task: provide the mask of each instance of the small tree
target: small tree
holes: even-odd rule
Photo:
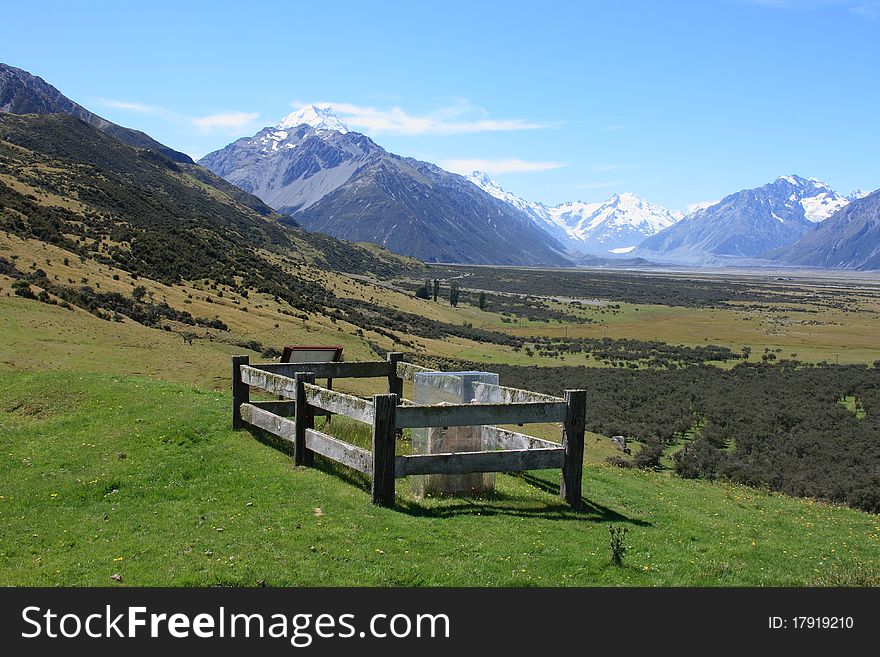
[[[25,279],[19,279],[13,282],[12,286],[15,295],[29,299],[35,299],[36,297],[30,287],[29,282]]]
[[[437,301],[440,287],[440,283],[438,279],[436,277],[433,281],[433,299],[435,303]]]
[[[637,468],[648,469],[660,469],[660,459],[663,454],[665,446],[659,437],[655,436],[650,436],[645,442],[642,448],[633,460],[633,466]]]
[[[451,306],[455,307],[458,305],[459,297],[459,287],[457,282],[453,281],[450,285],[450,295],[449,297]]]
[[[430,299],[430,294],[426,286],[420,286],[415,292],[415,296],[420,299],[424,299],[426,300]]]
[[[485,292],[481,291],[479,297],[478,305],[480,310],[485,310],[486,302],[486,297]]]
[[[611,561],[614,566],[622,566],[626,548],[624,541],[628,530],[626,527],[609,525],[611,557]]]
[[[136,286],[132,291],[132,297],[138,301],[142,301],[148,292],[144,286]]]

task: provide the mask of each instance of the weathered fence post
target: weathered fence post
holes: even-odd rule
[[[403,378],[399,377],[397,373],[397,363],[403,361],[403,354],[399,352],[389,352],[387,355],[387,360],[391,367],[391,370],[388,376],[388,393],[397,395],[398,401],[403,399],[403,387],[404,383]],[[396,436],[399,438],[403,436],[403,429],[396,429]]]
[[[566,418],[563,431],[563,439],[564,457],[560,487],[560,495],[572,508],[579,510],[581,506],[585,422],[586,418],[586,390],[566,390],[564,396],[567,406]]]
[[[306,429],[314,429],[314,409],[306,402],[304,383],[314,384],[315,377],[313,373],[297,372],[294,377],[296,382],[295,391],[295,412],[294,443],[295,447],[294,460],[297,465],[311,466],[313,462],[313,452],[305,447],[305,435]]]
[[[232,426],[233,430],[244,428],[246,424],[242,419],[240,409],[240,404],[249,403],[249,386],[241,382],[241,377],[240,366],[249,364],[249,355],[232,355]]]
[[[397,363],[403,360],[403,354],[399,352],[389,352],[387,355],[387,361],[391,366],[391,370],[388,376],[388,393],[397,395],[400,400],[403,396],[403,379],[398,376],[397,371]]]
[[[398,398],[396,394],[373,395],[373,404],[374,414],[372,432],[373,469],[372,496],[372,504],[393,508],[395,500],[395,469],[396,447],[396,411]]]

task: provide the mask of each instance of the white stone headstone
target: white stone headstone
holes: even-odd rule
[[[498,374],[486,372],[419,372],[414,375],[414,402],[421,405],[477,403],[497,403]],[[490,447],[485,443],[481,426],[413,428],[412,447],[413,454],[428,454],[484,451]],[[419,497],[430,495],[453,495],[478,496],[494,490],[495,473],[470,473],[458,475],[422,475],[410,477],[414,494]]]

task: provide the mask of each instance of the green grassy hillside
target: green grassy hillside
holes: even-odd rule
[[[583,515],[572,512],[557,498],[558,474],[548,471],[521,477],[499,475],[497,494],[483,500],[414,500],[399,480],[399,510],[373,508],[363,484],[321,461],[312,470],[293,466],[290,458],[243,433],[229,430],[229,395],[145,378],[74,372],[0,373],[0,481],[0,584],[39,585],[112,585],[118,573],[124,585],[488,585],[492,586],[633,585],[876,585],[880,524],[874,515],[736,486],[688,481],[657,473],[627,471],[591,464],[585,470]],[[623,568],[610,565],[609,525],[628,527]]]

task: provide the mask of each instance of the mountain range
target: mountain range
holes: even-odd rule
[[[787,262],[782,250],[816,231],[817,226],[865,194],[861,191],[845,197],[818,179],[787,175],[760,187],[736,192],[718,201],[693,205],[687,214],[666,209],[629,193],[616,194],[602,202],[573,201],[551,206],[517,197],[480,170],[462,177],[425,162],[392,154],[364,135],[351,131],[329,106],[310,105],[290,114],[277,124],[204,157],[199,162],[307,228],[343,238],[373,242],[426,261],[546,266],[636,264],[653,261],[662,264],[779,266]]]
[[[616,195],[604,203],[569,203],[551,207],[514,196],[480,171],[463,178],[426,162],[391,154],[364,135],[350,131],[328,106],[309,105],[285,117],[275,126],[263,128],[252,137],[243,138],[200,159],[199,163],[311,230],[360,241],[369,241],[423,260],[491,264],[567,266],[582,260],[585,253],[606,258],[631,251],[641,240],[674,223],[681,216],[629,194]]]
[[[794,175],[786,175],[758,188],[745,190],[730,195],[713,205],[698,210],[676,224],[643,241],[633,253],[649,259],[688,264],[718,264],[745,258],[759,258],[766,253],[791,244],[814,230],[816,226],[850,202],[825,184],[813,178],[807,179]]]
[[[474,172],[467,178],[494,196],[518,209],[564,244],[575,261],[582,265],[608,264],[608,261],[584,260],[584,253],[605,256],[628,253],[627,266],[656,264],[769,267],[785,266],[866,270],[880,269],[880,191],[870,194],[859,189],[845,197],[818,179],[786,174],[759,188],[743,190],[720,200],[692,205],[686,215],[651,204],[630,193],[616,194],[603,203],[571,202],[551,207],[527,201],[508,192],[482,172]]]
[[[463,177],[429,163],[389,153],[367,136],[350,130],[327,105],[310,105],[293,112],[276,124],[203,157],[197,165],[186,155],[160,143],[144,133],[112,123],[72,101],[47,82],[23,70],[0,63],[0,112],[15,114],[68,114],[128,145],[165,158],[194,179],[221,192],[236,203],[274,221],[355,242],[371,242],[424,261],[539,266],[672,264],[703,265],[795,266],[876,269],[880,242],[877,195],[858,191],[845,197],[815,178],[786,175],[758,188],[739,191],[714,202],[691,206],[687,214],[662,208],[630,193],[616,194],[602,202],[574,201],[551,206],[517,197],[480,171]]]
[[[290,217],[305,228],[350,240],[377,243],[395,252],[413,256],[427,262],[451,262],[485,264],[571,266],[564,245],[534,223],[529,217],[462,178],[426,162],[391,154],[365,135],[350,131],[327,107],[309,106],[284,118],[275,126],[263,128],[252,137],[240,139],[198,160],[200,164]]]

